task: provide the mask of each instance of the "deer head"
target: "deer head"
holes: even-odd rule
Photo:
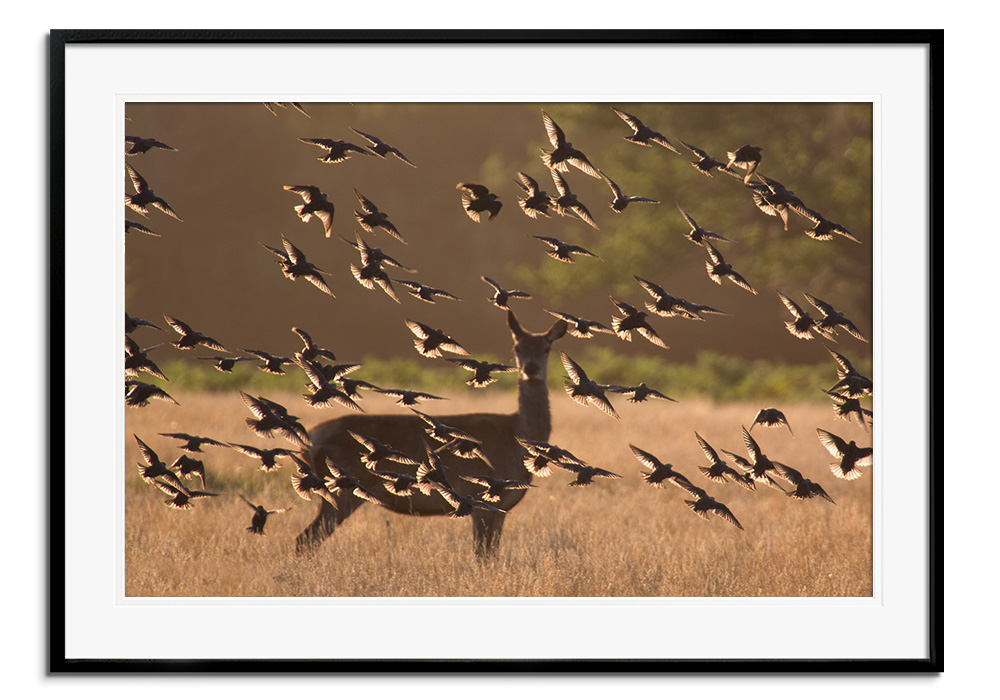
[[[544,384],[546,380],[548,356],[553,342],[561,337],[567,332],[568,324],[561,320],[555,322],[546,332],[538,334],[529,333],[523,330],[512,311],[508,310],[507,319],[514,343],[514,349],[520,380]]]

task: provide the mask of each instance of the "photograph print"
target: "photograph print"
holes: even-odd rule
[[[873,106],[871,102],[128,102],[124,110],[125,255],[124,592],[126,597],[422,597],[869,598],[873,596],[873,351],[878,339],[873,323]]]

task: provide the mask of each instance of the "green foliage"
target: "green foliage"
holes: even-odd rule
[[[306,392],[307,377],[295,366],[285,366],[285,375],[274,375],[260,371],[254,362],[237,363],[231,373],[219,372],[211,363],[175,360],[160,365],[170,382],[165,382],[147,374],[137,377],[141,381],[154,384],[168,391],[216,391],[221,392],[242,390],[252,394],[265,394],[269,392],[290,391]],[[433,361],[420,358],[390,360],[374,357],[370,357],[362,361],[362,368],[348,376],[353,379],[362,379],[379,387],[428,391],[439,390],[443,387],[473,391],[463,383],[473,376],[470,372],[443,360]],[[517,387],[513,374],[498,374],[498,386],[506,385],[512,390]],[[496,362],[500,360],[485,354],[476,358]]]
[[[747,360],[736,356],[703,350],[692,363],[666,363],[660,358],[652,356],[626,357],[608,348],[596,348],[575,358],[586,371],[591,379],[606,384],[636,385],[643,382],[675,399],[705,397],[720,401],[771,399],[814,399],[821,395],[820,390],[831,386],[838,380],[834,363],[797,365],[765,360]],[[860,361],[856,368],[870,376],[871,367]],[[550,378],[553,387],[562,383],[561,372]]]
[[[171,381],[165,382],[145,374],[141,375],[138,379],[161,387],[169,393],[174,390],[187,391],[232,391],[243,390],[249,393],[262,393],[272,391],[293,391],[300,390],[306,379],[303,373],[295,367],[285,367],[286,373],[282,375],[275,375],[259,371],[255,362],[244,362],[235,364],[232,372],[226,373],[217,370],[211,362],[206,361],[194,362],[179,359],[160,364],[160,368]]]
[[[779,361],[752,360],[705,350],[691,363],[669,363],[656,356],[627,356],[606,347],[596,347],[574,357],[585,369],[590,377],[601,383],[635,385],[642,382],[675,398],[707,397],[719,401],[757,399],[816,399],[821,389],[831,387],[837,380],[834,362],[792,365]],[[285,375],[272,375],[259,371],[250,363],[241,363],[229,374],[219,372],[207,364],[178,360],[166,364],[162,369],[172,381],[166,382],[144,375],[139,379],[162,386],[166,391],[245,391],[252,394],[264,394],[281,391],[305,391],[303,374],[296,368],[289,369]],[[420,360],[389,360],[369,358],[355,376],[385,388],[405,388],[432,392],[451,391],[479,391],[464,385],[472,374],[448,363]],[[515,374],[499,374],[497,383],[491,386],[490,391],[515,391],[516,385]],[[561,390],[564,374],[555,360],[550,367],[549,385],[554,390]],[[855,363],[859,371],[870,376],[872,363],[862,358]]]
[[[739,242],[719,246],[729,262],[757,287],[809,292],[823,298],[829,297],[856,314],[855,322],[870,326],[872,277],[872,114],[870,105],[855,103],[827,104],[786,104],[648,103],[616,105],[663,133],[682,154],[674,154],[661,147],[644,148],[622,141],[631,129],[605,104],[561,104],[547,110],[577,147],[622,187],[624,193],[659,199],[660,205],[632,204],[621,214],[612,214],[605,204],[611,198],[607,186],[571,168],[566,179],[601,225],[600,233],[565,218],[566,240],[583,245],[599,255],[603,262],[584,260],[574,265],[560,265],[546,259],[534,267],[520,269],[521,280],[561,301],[589,289],[622,290],[631,284],[632,275],[666,278],[704,268],[705,253],[683,237],[688,229],[676,206],[683,207],[700,225]],[[812,224],[790,211],[787,232],[778,217],[768,217],[757,208],[742,182],[718,172],[708,179],[689,166],[695,158],[681,145],[682,140],[725,162],[726,152],[747,143],[765,148],[759,172],[777,180],[796,193],[808,207],[841,224],[862,240],[862,246],[841,238],[828,242],[815,241],[802,233]],[[553,192],[536,161],[522,166]]]

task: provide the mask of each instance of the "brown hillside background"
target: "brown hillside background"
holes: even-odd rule
[[[609,335],[590,341],[567,339],[561,348],[572,354],[588,343],[620,353],[654,355],[668,362],[689,362],[704,350],[751,359],[764,358],[795,363],[830,363],[821,345],[792,338],[782,325],[789,316],[773,292],[776,287],[806,307],[803,290],[831,302],[871,334],[872,118],[869,104],[615,104],[665,134],[683,154],[634,146],[621,138],[632,132],[606,104],[304,104],[310,118],[289,107],[270,114],[261,103],[130,103],[126,134],[160,139],[179,151],[155,151],[127,159],[185,221],[178,222],[153,209],[147,221],[126,208],[126,217],[147,224],[162,236],[129,235],[126,248],[126,311],[158,323],[166,312],[218,339],[232,351],[244,346],[289,355],[300,346],[290,327],[301,326],[344,359],[417,357],[404,318],[413,318],[450,332],[475,355],[509,356],[509,336],[500,311],[489,305],[482,274],[534,294],[534,300],[512,303],[525,327],[537,330],[552,322],[544,307],[610,323],[609,292],[638,306],[650,297],[631,279],[634,273],[658,283],[674,294],[730,312],[701,323],[650,317],[671,350],[663,352],[641,339],[627,344]],[[519,210],[513,177],[523,169],[552,194],[556,190],[537,153],[548,144],[539,112],[543,107],[577,146],[628,193],[660,199],[660,205],[633,204],[620,216],[609,210],[610,192],[604,183],[571,168],[567,182],[597,219],[599,232],[572,218],[530,219]],[[791,212],[787,233],[778,219],[761,214],[740,182],[720,173],[710,180],[692,169],[681,139],[720,158],[745,142],[765,147],[760,172],[784,183],[812,208],[846,227],[864,243],[814,241],[803,235],[805,220]],[[420,272],[392,274],[447,289],[464,300],[427,305],[397,289],[402,305],[359,286],[348,270],[358,255],[336,236],[355,237],[355,187],[391,216],[408,246],[383,233],[363,235],[367,241]],[[676,207],[678,203],[703,226],[738,241],[718,248],[761,293],[755,297],[727,282],[719,288],[706,277],[703,251],[683,238],[687,228]],[[333,166],[317,161],[322,150],[296,140],[300,137],[327,137],[365,144],[352,126],[391,142],[419,167],[415,169],[395,159],[356,156]],[[280,248],[283,233],[323,270],[337,299],[329,298],[303,280],[287,281],[261,243]],[[320,222],[301,223],[292,208],[302,200],[282,185],[318,185],[336,206],[333,238],[325,239]],[[500,196],[505,206],[495,221],[477,224],[465,216],[455,184],[462,180],[484,184]],[[587,247],[602,257],[568,266],[550,259],[531,234],[552,236]],[[870,358],[870,347],[840,334],[855,364]],[[165,347],[156,353],[157,362],[209,352],[184,353]]]

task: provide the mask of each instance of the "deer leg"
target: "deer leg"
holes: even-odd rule
[[[336,495],[337,508],[333,507],[328,501],[320,498],[320,506],[315,518],[296,539],[296,554],[303,554],[312,552],[345,520],[359,507],[366,501],[351,494],[340,491]]]
[[[472,514],[475,553],[477,557],[484,558],[493,556],[497,553],[505,515],[504,513],[485,513],[477,511]]]

